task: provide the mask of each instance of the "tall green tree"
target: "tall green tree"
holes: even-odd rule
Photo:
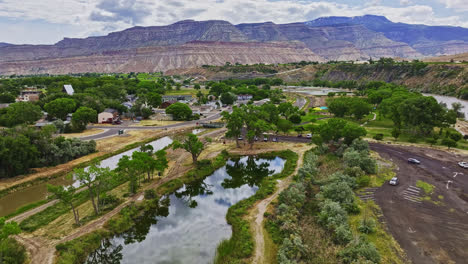
[[[285,133],[286,133],[291,129],[293,125],[291,121],[284,119],[279,119],[277,123],[277,128],[281,131]]]
[[[173,116],[174,120],[190,120],[192,116],[192,111],[188,105],[183,103],[177,102],[168,107],[165,111],[167,114],[171,114]]]
[[[22,124],[31,124],[33,123],[42,117],[42,112],[40,107],[32,103],[26,102],[17,102],[19,103],[14,103],[3,109],[0,109],[0,126],[4,126],[11,127]]]
[[[242,135],[242,130],[244,126],[244,112],[241,108],[237,107],[233,107],[233,109],[232,113],[226,112],[227,111],[222,112],[223,119],[226,121],[226,126],[228,130],[227,129],[226,136],[228,137],[235,138],[237,147],[240,147],[238,138]]]
[[[143,172],[143,168],[139,167],[140,163],[132,161],[129,156],[125,155],[118,161],[118,166],[116,170],[117,172],[121,173],[122,176],[129,180],[129,192],[135,195],[139,186],[139,180],[140,176]]]
[[[48,191],[54,195],[56,199],[60,200],[63,203],[67,205],[72,209],[74,216],[75,224],[78,225],[80,224],[79,219],[79,214],[75,204],[75,196],[74,196],[76,189],[72,186],[68,186],[70,187],[66,188],[63,186],[56,186],[48,184],[47,187]]]
[[[178,141],[174,141],[173,145],[173,149],[176,149],[181,148],[185,150],[191,154],[193,162],[195,165],[197,162],[197,160],[204,148],[204,145],[198,138],[195,134],[190,133],[185,139],[182,143]]]
[[[44,105],[44,109],[47,111],[49,118],[54,117],[64,120],[67,116],[69,113],[73,113],[74,112],[76,108],[76,104],[75,100],[68,98],[58,98]]]
[[[79,180],[82,185],[86,186],[92,203],[95,214],[97,216],[100,212],[101,198],[107,189],[112,185],[113,181],[117,180],[116,174],[112,172],[109,168],[100,168],[97,164],[93,164],[86,170],[82,168],[74,170],[74,175],[77,180]]]
[[[97,120],[97,114],[96,110],[86,107],[80,107],[72,116],[72,123],[73,129],[77,131],[81,131],[85,130],[88,123],[96,122]]]

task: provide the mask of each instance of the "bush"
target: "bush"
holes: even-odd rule
[[[372,218],[366,218],[362,219],[358,228],[359,231],[366,234],[374,233],[375,232],[376,224],[375,220]]]
[[[151,200],[156,198],[158,197],[156,191],[153,189],[147,189],[149,190],[145,190],[144,194],[144,198],[147,200]]]
[[[197,162],[197,166],[198,168],[209,167],[212,165],[211,160],[203,159],[204,160],[200,160]]]
[[[339,226],[335,229],[334,240],[335,242],[342,245],[346,245],[347,244],[352,240],[353,236],[349,226],[350,225],[344,224]]]
[[[375,135],[372,137],[376,140],[383,140],[384,135],[380,133]]]
[[[322,203],[321,208],[321,210],[318,216],[319,220],[319,223],[323,225],[329,229],[330,230],[332,230],[336,228],[341,225],[346,224],[348,219],[347,214],[347,212],[341,207],[339,203],[330,200],[326,200]]]
[[[57,245],[56,248],[58,252],[58,257],[57,264],[76,264],[85,262],[89,254],[99,248],[101,244],[102,239],[109,236],[108,232],[102,230],[98,230],[93,232],[77,238],[73,240]]]
[[[19,244],[16,240],[10,237],[5,239],[0,242],[0,263],[17,264],[23,264],[26,260],[26,251],[23,245]]]
[[[360,187],[360,188],[369,186],[371,178],[369,177],[371,176],[366,175],[363,175],[359,176],[356,180],[357,185]]]
[[[346,169],[345,167],[344,173],[350,176],[351,177],[356,178],[356,179],[366,174],[364,172],[360,167],[347,167]]]
[[[347,264],[364,259],[371,261],[374,263],[380,263],[380,255],[379,253],[373,244],[367,241],[362,237],[355,240],[347,247],[341,251],[340,250],[339,256],[342,258],[343,262]]]

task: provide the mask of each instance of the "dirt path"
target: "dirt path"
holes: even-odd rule
[[[265,230],[263,224],[264,219],[264,215],[268,207],[272,201],[276,199],[281,192],[289,186],[291,182],[294,175],[296,175],[303,161],[304,152],[303,150],[299,153],[299,159],[298,159],[295,171],[289,176],[278,183],[276,192],[267,198],[257,203],[254,208],[250,211],[249,216],[253,221],[251,223],[254,235],[255,246],[255,250],[252,263],[257,264],[265,263],[265,241],[264,234]]]

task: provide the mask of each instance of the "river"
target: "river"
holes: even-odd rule
[[[226,214],[229,207],[240,201],[253,195],[258,189],[259,182],[265,177],[281,172],[286,161],[278,157],[271,159],[260,159],[250,156],[237,159],[229,160],[225,166],[217,170],[211,175],[204,179],[186,185],[169,196],[170,204],[166,210],[160,209],[148,211],[139,219],[136,227],[120,235],[108,240],[103,241],[100,248],[90,255],[87,263],[138,263],[142,264],[151,263],[212,263],[219,243],[225,239],[229,239],[231,235],[231,228],[226,221]]]
[[[25,205],[39,201],[47,198],[47,184],[60,185],[68,185],[72,184],[76,187],[80,186],[80,182],[65,177],[60,177],[44,182],[27,187],[9,194],[1,198],[0,199],[0,217],[7,215],[14,212],[19,208]],[[108,167],[111,169],[115,169],[120,158],[124,156],[124,155],[131,156],[133,152],[138,151],[139,147],[124,152],[103,160],[101,161],[100,166],[103,167]],[[164,137],[147,144],[154,146],[153,147],[155,152],[166,147],[172,143],[172,139],[168,137]]]
[[[422,94],[425,96],[431,96],[435,98],[439,103],[445,103],[449,109],[452,109],[452,104],[456,102],[457,102],[464,106],[465,107],[460,110],[466,115],[464,116],[468,118],[468,101],[459,99],[455,97],[447,96],[432,94]]]

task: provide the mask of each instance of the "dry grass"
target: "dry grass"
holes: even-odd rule
[[[66,138],[79,137],[77,138],[88,136],[94,135],[99,133],[104,132],[104,129],[92,128],[90,129],[88,129],[80,133],[76,133],[60,134],[62,136]]]
[[[158,129],[153,130],[133,130],[129,131],[124,135],[120,136],[116,136],[102,139],[97,141],[97,151],[107,153],[116,151],[122,148],[127,145],[142,141],[150,138],[164,135],[164,134],[168,132]]]

